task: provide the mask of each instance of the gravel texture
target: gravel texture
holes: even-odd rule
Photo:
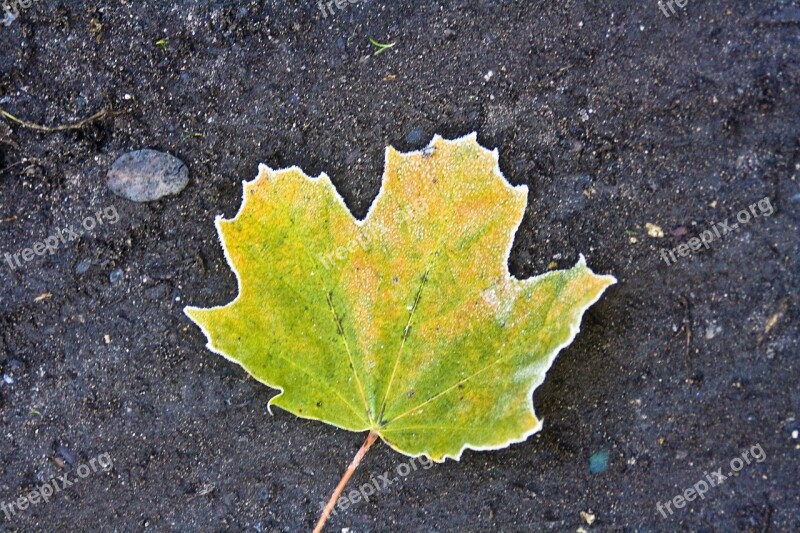
[[[180,311],[185,304],[204,306],[228,303],[237,291],[212,225],[215,215],[234,216],[241,201],[241,180],[254,178],[260,161],[274,168],[298,165],[311,175],[327,172],[356,216],[363,217],[379,189],[385,144],[404,150],[423,148],[435,132],[452,139],[476,130],[480,144],[500,151],[500,167],[511,183],[529,185],[528,211],[515,240],[508,268],[519,278],[574,264],[581,252],[595,271],[614,274],[620,281],[587,313],[576,342],[562,353],[534,398],[544,429],[528,441],[497,452],[467,452],[461,461],[413,471],[367,502],[360,502],[331,519],[329,531],[603,531],[799,531],[800,329],[800,20],[796,1],[689,1],[667,18],[655,1],[362,1],[323,13],[314,1],[93,2],[37,0],[0,30],[0,108],[20,119],[46,126],[73,124],[110,105],[110,112],[80,129],[42,133],[3,116],[0,125],[0,256],[0,312],[0,504],[11,502],[64,473],[74,484],[10,517],[0,510],[0,531],[307,531],[364,437],[265,408],[273,392],[204,347],[205,339]],[[131,202],[110,192],[105,177],[118,156],[145,147],[172,154],[187,164],[192,180],[180,194],[145,203]],[[397,468],[407,459],[378,443],[350,482],[356,487]],[[664,517],[656,508],[721,468],[725,482]],[[765,452],[728,478],[732,460],[757,445]],[[739,225],[695,251],[690,246],[722,223]],[[79,478],[80,468],[105,454],[114,462]],[[396,45],[375,56],[369,39]],[[57,236],[54,252],[35,246]]]

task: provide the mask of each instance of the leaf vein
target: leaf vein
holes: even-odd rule
[[[396,416],[386,423],[387,425],[407,415],[432,402],[485,371],[493,366],[506,360],[515,355],[515,352],[511,351],[504,356],[498,358],[471,375],[464,378],[448,388],[436,394],[424,402]],[[551,301],[545,321],[545,325],[549,322],[550,314],[566,284],[566,282],[558,288],[558,293]]]

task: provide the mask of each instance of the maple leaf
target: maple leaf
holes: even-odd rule
[[[355,220],[325,173],[312,179],[295,167],[275,171],[261,164],[257,179],[245,183],[241,209],[233,219],[215,219],[227,260],[238,278],[239,294],[230,304],[209,309],[186,307],[186,313],[208,337],[208,348],[241,365],[252,377],[281,392],[269,402],[300,417],[319,420],[350,431],[370,431],[366,449],[378,436],[396,451],[412,456],[426,455],[438,463],[449,457],[458,460],[465,449],[498,449],[526,439],[541,427],[532,404],[532,392],[543,380],[558,352],[574,340],[583,314],[616,279],[592,273],[582,256],[575,267],[522,280],[510,276],[507,264],[514,236],[526,209],[527,187],[512,187],[500,173],[497,152],[484,149],[473,134],[450,142],[436,135],[427,149],[405,155],[387,147],[382,187],[364,220]]]

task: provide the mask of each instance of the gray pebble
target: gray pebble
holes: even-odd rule
[[[406,140],[409,144],[414,145],[421,145],[425,140],[425,131],[421,128],[415,128],[408,132],[406,136]]]
[[[109,276],[109,279],[112,284],[116,284],[124,278],[124,271],[120,268],[111,272]]]
[[[167,153],[147,149],[127,153],[117,159],[108,173],[108,187],[114,193],[122,197],[135,202],[145,202],[157,200],[165,196],[176,194],[182,191],[188,183],[188,168],[181,160]]]

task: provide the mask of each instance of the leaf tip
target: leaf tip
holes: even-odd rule
[[[603,290],[609,286],[619,283],[616,277],[612,275],[602,274],[597,274],[588,266],[584,255],[580,252],[578,261],[574,268],[583,269],[587,270],[592,276],[604,283]]]
[[[263,163],[258,163],[258,172],[257,177],[254,179],[257,180],[264,178],[269,178],[275,172],[269,166]],[[242,183],[247,183],[246,181]]]

